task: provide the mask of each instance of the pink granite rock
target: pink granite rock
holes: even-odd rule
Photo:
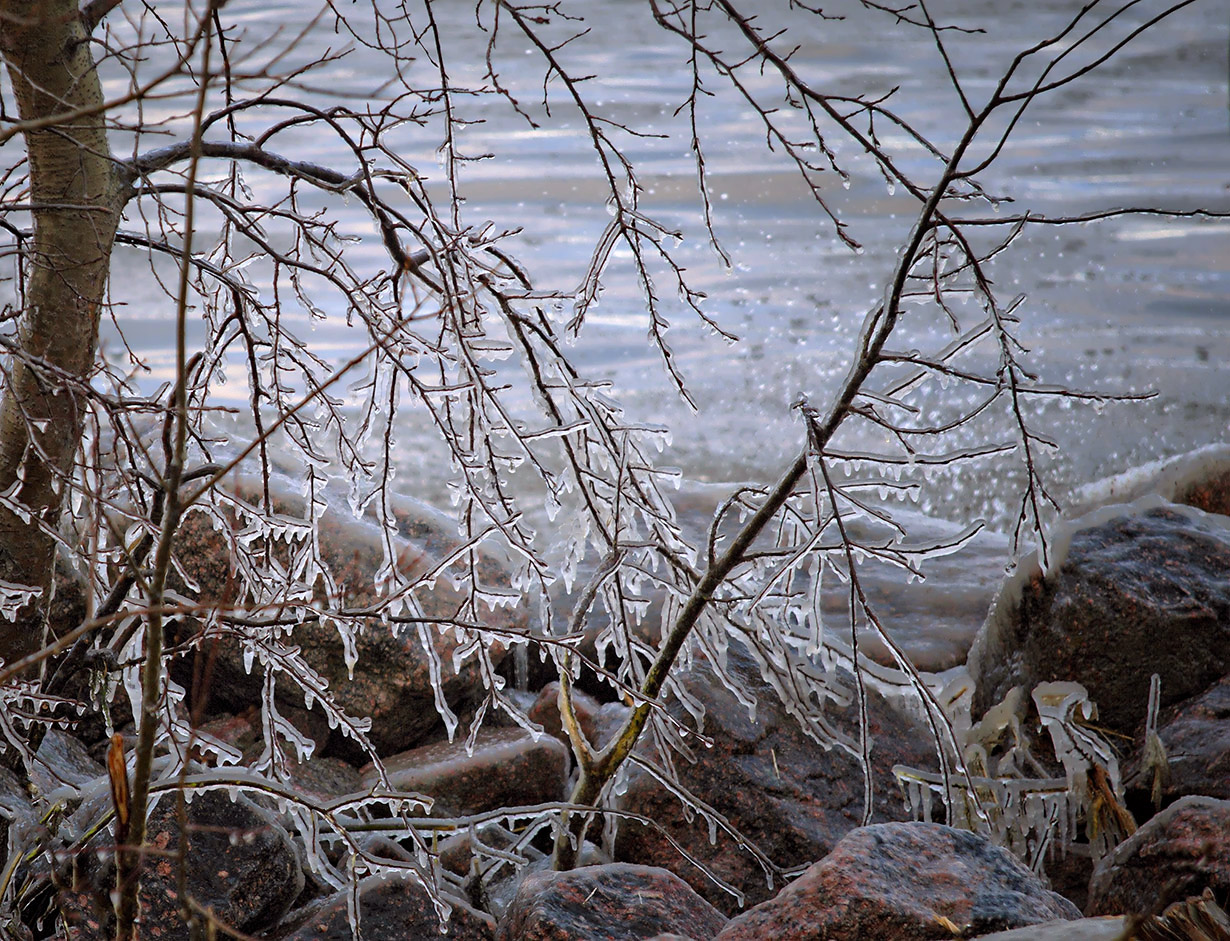
[[[1080,912],[1067,900],[1045,888],[1037,876],[1010,854],[978,835],[937,824],[891,823],[858,828],[842,839],[831,853],[772,898],[731,921],[718,937],[718,941],[916,941],[939,938],[964,937],[1054,920],[1079,918]]]
[[[1230,894],[1230,801],[1195,796],[1183,798],[1143,825],[1098,866],[1090,880],[1089,914],[1155,914],[1170,904],[1198,895],[1206,888],[1211,888],[1216,897],[1224,901]]]
[[[542,689],[528,713],[529,718],[543,727],[546,733],[558,739],[567,746],[569,741],[563,729],[558,703],[559,681],[552,681]],[[572,697],[574,711],[577,716],[582,732],[591,743],[595,743],[597,732],[595,723],[601,704],[591,696],[580,690],[574,689]]]

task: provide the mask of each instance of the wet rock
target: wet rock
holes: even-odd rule
[[[755,720],[702,661],[679,676],[689,694],[705,708],[704,734],[713,741],[713,748],[695,747],[695,764],[678,757],[677,768],[682,785],[713,808],[782,869],[806,865],[825,855],[845,833],[862,824],[864,783],[859,763],[842,748],[825,749],[805,735],[761,676],[759,668],[742,648],[731,646],[727,668],[758,698]],[[761,866],[722,831],[716,845],[710,843],[708,824],[699,817],[686,823],[678,800],[646,772],[631,770],[625,794],[617,798],[617,807],[657,821],[686,851],[746,895],[751,905],[772,895]],[[891,769],[898,762],[926,770],[935,764],[928,730],[872,691],[868,695],[876,821],[908,818]],[[658,829],[627,821],[621,822],[614,850],[617,859],[660,866],[676,872],[719,909],[733,914],[738,903],[695,869]],[[830,721],[849,735],[857,736],[856,710],[831,708]],[[690,726],[695,725],[675,701],[668,704],[671,713]]]
[[[621,702],[603,703],[595,715],[593,723],[595,748],[603,748],[615,737],[626,722],[632,711],[631,707]]]
[[[454,670],[458,642],[453,633],[430,627],[422,635],[414,627],[398,633],[374,618],[361,626],[354,641],[358,659],[351,677],[344,645],[336,627],[325,619],[298,624],[285,642],[299,647],[305,660],[327,681],[333,697],[350,715],[371,717],[370,739],[379,754],[389,754],[415,745],[441,726],[432,685],[433,660],[439,667],[444,698],[456,711],[485,696],[479,668],[472,657]],[[379,602],[373,579],[385,564],[383,537],[376,526],[330,509],[322,515],[318,530],[321,555],[329,569],[339,597],[350,607],[361,607]],[[189,512],[176,535],[176,554],[183,582],[178,588],[206,603],[243,604],[231,566],[231,550],[237,534],[218,530],[204,512]],[[211,678],[203,687],[211,697],[210,708],[241,712],[259,699],[260,679],[246,672],[239,644],[228,640],[204,644],[197,673]],[[441,577],[430,591],[420,590],[414,594],[426,616],[447,619],[455,614],[465,599]],[[411,578],[434,569],[436,557],[414,544],[394,535],[398,571]],[[526,616],[522,608],[501,608],[486,615],[489,625],[524,630]],[[302,500],[286,491],[275,494],[275,511],[297,519]],[[304,695],[280,678],[277,695],[286,708],[303,708]],[[335,731],[335,746],[345,752],[350,741]],[[491,570],[489,584],[498,586],[508,579]],[[505,651],[498,643],[489,651],[497,664]],[[323,583],[318,581],[318,603],[323,603]],[[328,734],[318,722],[311,734]],[[179,678],[191,686],[191,675]],[[203,695],[200,682],[195,695]]]
[[[567,750],[558,740],[544,735],[535,741],[531,734],[520,728],[484,728],[479,731],[471,754],[467,754],[465,741],[439,742],[417,748],[386,759],[384,765],[392,788],[431,796],[438,802],[433,814],[470,814],[505,806],[511,807],[563,800],[566,796]],[[371,787],[378,779],[371,767],[364,770],[363,788]]]
[[[497,941],[638,941],[665,933],[682,933],[699,941],[708,941],[718,933],[727,920],[674,874],[659,868],[618,863],[577,869],[565,873],[549,872],[530,874],[523,882],[499,927]]]
[[[148,863],[142,879],[140,897],[144,938],[189,939],[190,932],[181,915],[177,886],[180,861],[187,867],[187,886],[191,898],[223,924],[251,935],[276,924],[303,890],[304,880],[299,854],[290,837],[272,815],[244,797],[232,802],[224,792],[198,794],[186,807],[189,830],[187,847],[181,855],[181,837],[174,797],[163,798],[151,814],[148,825]],[[62,898],[60,911],[74,938],[84,941],[107,938],[114,934],[106,894],[114,884],[114,871],[108,855],[108,865],[97,865],[83,874],[92,890],[82,887]]]
[[[1091,880],[1088,910],[1091,914],[1155,914],[1168,905],[1200,894],[1206,888],[1211,888],[1216,898],[1225,899],[1230,893],[1230,801],[1199,797],[1184,797],[1142,826],[1097,867]]]
[[[1200,695],[1171,709],[1160,717],[1157,734],[1166,751],[1167,765],[1161,784],[1162,805],[1168,804],[1185,795],[1201,795],[1230,800],[1230,676],[1226,676]],[[1148,807],[1153,787],[1153,769],[1142,767],[1143,740],[1138,739],[1135,757],[1125,769],[1125,785],[1134,804]]]
[[[1054,920],[1079,918],[1080,912],[1067,900],[1045,888],[1040,879],[1012,855],[978,835],[937,824],[890,824],[863,827],[845,836],[830,853],[772,899],[733,919],[718,937],[722,941],[804,941],[811,938],[838,941],[908,941],[958,936],[965,937]]]
[[[1035,559],[1024,560],[1017,574],[1004,587],[971,652],[969,665],[976,684],[973,709],[977,718],[1019,684],[1029,689],[1043,680],[1073,680],[1085,686],[1099,710],[1099,725],[1131,737],[1144,723],[1151,674],[1159,673],[1163,708],[1197,695],[1230,671],[1230,535],[1215,516],[1167,504],[1153,498],[1131,507],[1107,507],[1084,519],[1056,541],[1055,550],[1063,563],[1044,579]]]
[[[568,746],[568,738],[563,729],[558,703],[560,685],[558,681],[553,681],[543,688],[528,713],[528,718],[542,726],[546,734],[553,736]],[[582,732],[591,744],[596,741],[596,718],[601,706],[599,702],[583,691],[574,689],[572,694],[573,708],[577,716]]]
[[[452,909],[447,925],[447,935],[442,935],[436,909],[422,884],[410,873],[368,877],[359,883],[357,899],[363,941],[416,941],[430,938],[445,937],[459,941],[492,941],[494,929],[493,920],[459,900],[451,898],[447,900]],[[351,926],[348,911],[349,891],[342,891],[313,906],[310,913],[295,920],[291,932],[279,936],[280,941],[351,941],[358,936]]]

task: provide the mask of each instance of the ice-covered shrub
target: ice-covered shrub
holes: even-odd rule
[[[1017,333],[1026,298],[1001,296],[989,272],[1031,225],[1093,222],[1119,209],[1041,221],[982,183],[1030,105],[1079,83],[1182,2],[1147,13],[1093,3],[1051,25],[992,77],[967,77],[951,50],[977,38],[970,24],[935,21],[926,6],[861,10],[888,29],[922,30],[943,62],[956,115],[950,127],[926,128],[910,118],[909,87],[872,91],[795,69],[790,26],[825,15],[800,3],[770,15],[748,3],[648,3],[646,24],[687,63],[675,134],[694,159],[701,230],[723,265],[732,265],[710,197],[708,117],[735,111],[758,124],[830,236],[854,253],[862,250],[840,184],[879,177],[910,206],[898,253],[877,277],[879,295],[851,335],[847,374],[796,405],[797,453],[773,483],[754,481],[729,493],[699,541],[684,532],[670,500],[679,472],[655,463],[670,431],[622,407],[605,376],[589,374],[574,350],[609,278],[631,274],[650,348],[682,401],[694,399],[669,335],[670,319],[689,315],[733,342],[693,282],[676,244],[682,233],[652,209],[631,144],[659,131],[593,92],[572,52],[586,41],[582,4],[467,4],[464,23],[441,3],[324,6],[304,30],[271,28],[236,2],[178,6],[56,2],[0,9],[0,39],[12,90],[3,208],[13,275],[0,444],[1,732],[12,765],[30,772],[41,727],[88,713],[108,733],[131,716],[137,741],[114,749],[107,782],[36,795],[49,826],[12,829],[2,901],[14,911],[25,903],[13,867],[35,855],[69,858],[108,825],[118,842],[117,930],[131,931],[149,804],[172,792],[218,789],[267,798],[300,830],[311,871],[325,886],[354,886],[371,872],[414,871],[447,914],[446,889],[465,890],[434,857],[437,836],[466,830],[496,867],[523,864],[535,835],[554,830],[558,866],[575,860],[588,822],[634,749],[670,783],[682,741],[656,704],[678,663],[704,655],[727,682],[723,656],[732,635],[748,646],[775,693],[820,747],[845,749],[865,762],[870,740],[838,735],[825,718],[828,701],[863,703],[869,681],[917,702],[935,737],[944,799],[982,787],[938,694],[907,658],[860,588],[859,565],[868,558],[897,567],[904,583],[921,576],[927,559],[959,548],[979,524],[937,543],[915,542],[894,515],[892,496],[925,491],[934,471],[1013,454],[1022,470],[1012,516],[1017,540],[1040,536],[1051,502],[1037,462],[1049,439],[1029,421],[1036,400],[1105,400],[1036,378]],[[472,734],[493,710],[525,723],[492,651],[552,660],[580,773],[571,802],[443,820],[384,785],[335,803],[303,797],[288,786],[288,765],[317,746],[284,715],[275,691],[286,682],[380,766],[363,717],[345,709],[295,644],[295,628],[309,621],[335,627],[353,661],[358,631],[391,630],[418,636],[441,677],[435,637],[452,638],[452,668],[473,667],[486,697],[464,727],[441,691],[436,702],[450,734]],[[599,200],[609,212],[575,284],[518,260],[535,231],[499,228],[469,208],[467,169],[483,152],[471,134],[490,109],[511,109],[529,133],[569,120],[592,146]],[[215,634],[238,642],[260,687],[260,750],[254,764],[197,730],[191,695],[167,664]],[[457,535],[435,567],[406,570],[397,534],[397,489],[415,466],[448,504]],[[634,707],[626,727],[601,751],[581,736],[568,701],[589,619],[599,622],[591,668]],[[378,529],[382,557],[359,604],[319,545],[321,517],[342,505]],[[193,514],[203,514],[230,543],[228,595],[202,602],[176,533]],[[121,345],[98,351],[99,316],[125,328],[131,305],[173,312],[166,363]],[[55,555],[69,556],[88,603],[78,623],[49,621]],[[410,861],[370,854],[356,833],[395,832]],[[287,515],[269,489],[278,470],[298,483],[303,512]],[[499,630],[490,612],[514,604],[536,612],[530,627]],[[877,633],[894,664],[870,664],[854,640],[861,629]],[[527,53],[538,64],[532,89],[509,83],[506,63]],[[351,61],[379,62],[379,88],[354,88]],[[845,595],[846,617],[826,624],[821,593]],[[1074,701],[1051,718],[1057,734],[1075,735]],[[510,560],[506,586],[486,577],[490,553]],[[510,847],[483,843],[484,825],[520,834]],[[426,602],[444,584],[455,602],[442,611]],[[349,330],[341,357],[320,335]]]

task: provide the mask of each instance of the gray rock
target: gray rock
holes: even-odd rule
[[[75,738],[55,728],[47,729],[36,753],[37,760],[32,770],[32,784],[39,793],[45,795],[63,786],[79,788],[105,774],[105,769],[91,757],[87,748]]]
[[[1121,941],[1125,925],[1125,919],[1121,917],[1097,917],[1068,921],[1048,922],[991,934],[978,936],[978,941]]]
[[[10,845],[10,835],[16,836],[17,845],[22,845],[25,836],[37,827],[38,820],[27,790],[12,772],[0,765],[0,871],[7,864]]]

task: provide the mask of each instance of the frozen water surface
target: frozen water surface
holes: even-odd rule
[[[834,175],[826,195],[866,250],[855,255],[838,242],[790,166],[765,150],[763,130],[749,110],[729,95],[707,102],[701,117],[718,234],[735,265],[729,272],[706,244],[685,121],[674,113],[687,94],[689,75],[683,51],[653,25],[644,2],[577,3],[593,30],[562,54],[574,73],[598,76],[584,87],[603,115],[669,139],[617,137],[639,168],[646,212],[685,233],[678,254],[693,287],[709,294],[708,311],[741,341],[729,346],[680,307],[667,305],[673,349],[700,409],[695,415],[677,398],[647,337],[647,316],[629,260],[618,253],[573,354],[584,372],[609,379],[632,419],[670,425],[675,433],[661,460],[698,482],[771,481],[803,444],[802,428],[789,406],[803,393],[817,404],[847,368],[853,336],[875,300],[916,206],[840,143],[854,178],[847,190]],[[1023,291],[1021,336],[1046,380],[1110,392],[1158,392],[1151,401],[1100,409],[1041,404],[1030,422],[1060,445],[1042,458],[1057,498],[1091,480],[1212,442],[1227,441],[1230,396],[1230,222],[1131,217],[1078,227],[1036,228],[990,271],[1005,301]],[[983,185],[1015,200],[1002,210],[1058,216],[1129,205],[1230,210],[1226,16],[1224,4],[1204,1],[1165,20],[1084,81],[1030,107]],[[529,267],[541,289],[574,289],[608,216],[604,186],[580,119],[563,101],[537,131],[496,98],[458,101],[459,113],[475,122],[460,133],[460,150],[495,157],[463,167],[463,220],[524,230],[507,244]],[[849,18],[839,23],[792,14],[793,67],[823,89],[872,95],[901,85],[894,107],[947,147],[961,115],[931,40],[848,2],[824,7]],[[951,35],[951,54],[971,98],[979,102],[1012,54],[1053,31],[1074,8],[1065,0],[998,4],[951,0],[932,5],[936,19],[984,26],[983,36]],[[1004,532],[1012,525],[1019,474],[1008,458],[966,468],[954,479],[935,478],[914,510],[954,523],[979,515]],[[163,376],[170,369],[170,307],[140,281],[144,261],[132,256],[116,281],[127,293],[129,338]],[[397,436],[402,454],[398,485],[432,502],[443,503],[439,449],[408,412]],[[453,79],[475,81],[486,37],[474,26],[473,3],[435,4],[443,32],[454,49]],[[255,38],[303,17],[301,5],[232,0],[224,14]],[[542,84],[541,63],[509,32],[498,65],[502,80],[532,103]],[[362,339],[335,316],[318,323],[297,322],[322,356],[344,361]],[[446,193],[432,135],[407,127],[403,143],[410,160]],[[299,157],[349,167],[352,159],[326,140],[286,135],[281,146],[300,145]],[[355,55],[339,64],[337,88],[376,88],[385,76],[363,72],[376,57]],[[931,326],[908,322],[899,349],[938,343]],[[372,227],[357,205],[338,208],[343,229],[368,236]],[[343,39],[325,31],[296,53],[308,61]],[[995,536],[969,550],[1006,561],[1006,540]],[[383,264],[377,239],[356,246],[358,263]],[[936,386],[923,403],[942,414],[946,393]],[[786,3],[756,7],[766,23]],[[238,403],[247,399],[241,378],[228,387]],[[979,434],[992,439],[1010,429],[991,425]],[[905,158],[907,168],[927,172],[917,157]]]

